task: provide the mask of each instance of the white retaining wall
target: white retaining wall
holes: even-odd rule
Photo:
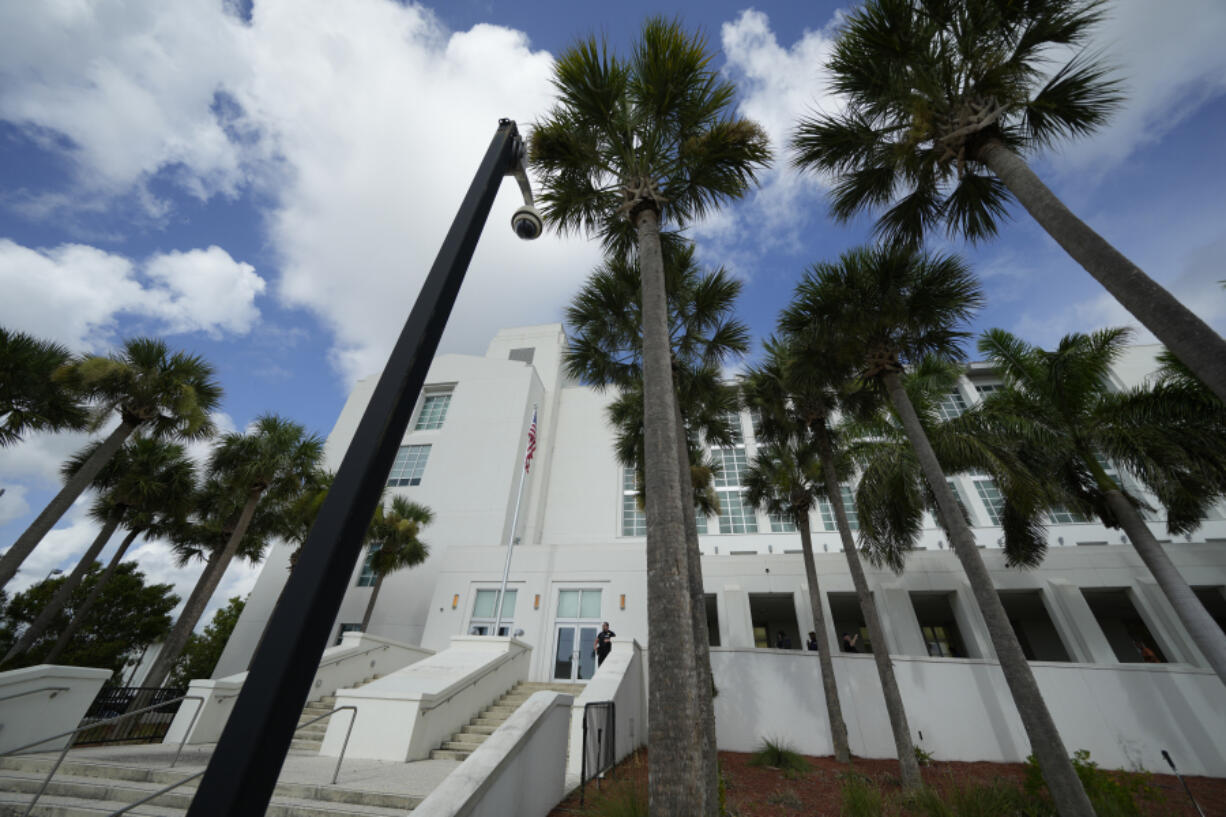
[[[563,693],[542,691],[534,694],[420,804],[413,811],[414,817],[544,817],[563,797],[568,728],[573,696]]]
[[[1166,770],[1160,751],[1167,748],[1183,773],[1226,777],[1226,688],[1211,671],[1172,665],[1095,665],[1031,661],[1035,676],[1069,751],[1088,749],[1094,761],[1107,768]],[[1031,750],[999,666],[990,660],[892,657],[914,741],[939,760],[1023,762]],[[814,755],[833,754],[816,653],[748,648],[712,648],[712,665],[718,694],[715,701],[719,747],[724,750],[753,751],[763,738],[783,739],[801,752]],[[892,758],[895,752],[873,656],[843,654],[833,659],[852,752],[865,757]]]
[[[341,644],[325,650],[311,687],[307,703],[332,694],[339,688],[359,683],[374,675],[385,675],[433,655],[433,651],[358,632],[344,634]],[[187,733],[187,743],[210,743],[218,739],[247,676],[246,671],[229,677],[214,679],[198,679],[191,681],[187,695],[201,695],[205,702],[198,716],[192,718],[197,707],[195,701],[187,701],[180,708],[163,742],[177,745]]]
[[[582,694],[574,700],[570,726],[569,752],[567,762],[567,789],[579,785],[582,768],[583,721],[584,707],[591,702],[613,701],[615,721],[615,759],[620,760],[646,743],[647,704],[646,689],[646,667],[643,648],[637,641],[614,641],[610,653],[587,684]],[[595,747],[596,736],[589,734],[588,744]]]
[[[453,636],[450,648],[358,689],[344,689],[336,691],[336,706],[355,705],[357,710],[345,757],[404,761],[422,759],[471,720],[478,711],[494,702],[518,682],[527,678],[532,647],[511,637]],[[331,718],[320,754],[338,757],[344,744],[349,718]]]
[[[0,673],[0,753],[7,752],[38,740],[77,728],[105,681],[113,674],[107,669],[52,665],[36,665]],[[62,748],[70,738],[66,737],[35,746],[30,751],[48,751]]]

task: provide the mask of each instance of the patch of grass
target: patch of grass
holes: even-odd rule
[[[648,796],[645,788],[627,783],[606,789],[593,802],[587,813],[597,817],[648,817]]]
[[[767,802],[773,805],[800,810],[804,805],[802,799],[794,791],[781,789],[767,796]]]
[[[1148,772],[1111,772],[1101,769],[1091,760],[1089,750],[1074,751],[1072,762],[1098,817],[1156,817],[1164,812],[1158,810],[1162,800],[1159,790],[1154,785]],[[1036,758],[1032,755],[1028,757],[1024,787],[1034,814],[1056,813]]]
[[[777,768],[787,773],[802,774],[809,771],[810,765],[799,753],[795,751],[784,741],[767,738],[763,740],[758,750],[750,756],[749,765],[761,767]]]
[[[869,778],[861,774],[852,772],[840,775],[843,781],[841,811],[842,817],[883,817],[885,810],[885,798],[879,787]]]

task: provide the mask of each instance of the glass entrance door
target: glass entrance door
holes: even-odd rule
[[[554,679],[564,681],[584,681],[590,679],[596,670],[596,658],[594,652],[594,644],[599,628],[595,625],[573,624],[562,624],[557,626],[555,656]]]

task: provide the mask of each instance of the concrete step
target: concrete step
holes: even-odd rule
[[[516,711],[517,707],[494,705],[486,709],[481,712],[481,717],[508,717]]]
[[[433,750],[430,754],[430,759],[440,759],[462,761],[466,759],[472,753],[469,751],[443,750]]]
[[[299,727],[295,732],[295,737],[303,737],[317,735],[321,737],[327,732],[328,725],[325,720],[305,726]]]
[[[465,726],[462,731],[470,734],[485,735],[490,735],[496,730],[497,726],[489,725],[480,725],[470,724]]]
[[[318,753],[322,746],[322,739],[313,740],[309,738],[296,738],[291,741],[290,750]]]
[[[482,744],[489,737],[485,735],[473,735],[462,732],[453,735],[451,741],[444,744],[444,748],[465,748],[474,749]],[[460,747],[448,745],[449,744],[464,744]]]
[[[32,813],[57,817],[90,817],[111,812],[148,796],[164,786],[158,784],[65,776],[56,773]],[[349,803],[334,796],[329,799],[309,797],[322,792],[325,788],[300,784],[290,787],[292,795],[283,794],[279,785],[265,817],[390,817],[414,808],[423,798],[347,791]],[[43,775],[9,771],[0,776],[0,814],[6,805],[27,805],[42,784]],[[193,782],[161,795],[130,813],[140,815],[182,815],[190,805],[195,790]],[[334,790],[326,794],[337,795]]]
[[[470,721],[470,725],[488,727],[495,729],[503,723],[505,722],[506,718],[502,717],[491,718],[480,716]]]
[[[520,682],[516,687],[517,690],[521,690],[535,692],[544,690],[578,694],[582,692],[586,687],[586,683],[542,682]]]
[[[70,779],[81,781],[101,781],[123,785],[131,783],[146,783],[151,791],[182,779],[190,774],[181,769],[151,768],[79,761],[68,758],[59,768],[53,780]],[[323,784],[279,782],[274,791],[274,796],[312,800],[361,806],[366,805],[405,810],[414,808],[422,798],[410,795],[367,791]],[[52,766],[53,760],[45,756],[0,756],[0,779],[6,778],[33,777],[40,782]]]

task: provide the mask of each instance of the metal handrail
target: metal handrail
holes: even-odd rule
[[[198,701],[199,705],[192,720],[193,724],[203,706],[204,700],[201,696],[180,696],[182,697],[158,703],[111,718],[99,721],[31,743],[0,753],[0,756],[15,754],[21,751],[62,737],[66,737],[125,719],[145,712],[162,708],[172,703],[178,703],[190,699]],[[34,807],[46,790],[52,778],[62,763],[73,743],[69,739],[22,817],[29,817]],[[185,732],[175,757],[176,763],[190,730]]]
[[[335,767],[331,785],[336,784],[343,759],[356,718],[357,707],[353,705],[339,707],[302,724],[295,728],[295,732],[306,726],[328,717],[340,711],[349,710],[353,712],[343,745]],[[149,802],[203,775],[207,769],[203,769],[192,775],[155,792],[142,799],[111,813],[106,817],[117,817],[136,807]]]
[[[468,683],[454,690],[442,699],[432,702],[430,706],[424,706],[419,709],[419,712],[423,713],[434,709],[442,705],[461,692],[470,688],[480,681],[490,673],[508,663],[528,654],[528,650],[523,650],[515,654],[504,658],[489,667]]]
[[[54,698],[58,692],[66,691],[70,691],[71,687],[44,687],[0,697],[0,702],[37,693],[51,691],[53,694],[49,697]]]

